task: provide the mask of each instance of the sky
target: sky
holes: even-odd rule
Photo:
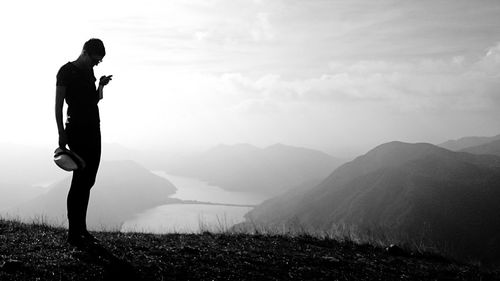
[[[113,74],[100,105],[103,142],[117,143],[132,148],[199,149],[221,144],[247,143],[262,147],[278,143],[318,149],[339,157],[345,157],[363,153],[377,145],[393,140],[438,143],[465,136],[492,136],[500,133],[500,1],[440,0],[427,1],[361,0],[223,0],[61,1],[4,1],[0,4],[1,62],[0,143],[57,146],[57,132],[54,111],[56,73],[62,65],[77,58],[85,41],[91,38],[103,39],[108,54],[94,70],[97,77]]]

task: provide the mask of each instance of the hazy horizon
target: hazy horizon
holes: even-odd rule
[[[248,143],[262,148],[277,143],[320,150],[337,157],[353,157],[389,140],[438,143],[466,136],[491,136],[500,133],[500,28],[500,2],[496,1],[376,1],[234,1],[224,0],[157,1],[150,0],[139,3],[132,1],[88,1],[84,6],[62,1],[19,1],[0,4],[0,23],[5,27],[0,51],[4,54],[2,73],[4,92],[0,106],[2,129],[0,143],[57,146],[57,132],[54,117],[55,75],[60,66],[78,56],[85,41],[92,37],[102,38],[108,54],[95,70],[96,77],[106,74],[114,75],[100,104],[103,141],[137,149],[149,148],[171,150],[205,149],[220,144]]]

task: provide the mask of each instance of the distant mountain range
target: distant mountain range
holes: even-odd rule
[[[0,182],[0,212],[4,211],[10,208],[27,201],[32,199],[44,193],[44,189],[39,187],[35,187],[27,185],[13,184],[4,183]]]
[[[134,215],[153,207],[179,200],[168,198],[177,190],[169,181],[152,173],[133,161],[104,161],[101,165],[95,185],[92,190],[88,213],[88,226],[93,229],[110,228],[119,228],[120,224]],[[71,180],[71,176],[50,186],[49,191],[28,202],[22,204],[10,209],[11,214],[18,215],[22,218],[27,219],[42,217],[46,218],[49,222],[62,223],[66,221],[66,199]]]
[[[341,166],[315,187],[305,190],[293,190],[284,195],[268,200],[247,214],[247,220],[259,224],[311,228],[321,231],[331,230],[337,225],[344,224],[366,229],[376,229],[385,231],[387,235],[405,236],[411,239],[425,239],[447,247],[451,251],[463,257],[472,257],[485,261],[500,260],[500,161],[500,157],[492,155],[478,155],[462,152],[454,152],[434,145],[423,143],[412,144],[399,142],[391,142],[379,146],[352,161]]]
[[[454,151],[459,151],[464,150],[464,149],[482,145],[495,141],[500,140],[500,134],[495,136],[490,137],[470,136],[461,138],[456,140],[450,140],[440,144],[438,144],[438,146]]]
[[[174,164],[170,164],[166,169],[168,173],[200,179],[221,187],[228,190],[243,191],[275,195],[282,193],[310,181],[319,180],[324,178],[343,162],[325,153],[310,149],[289,146],[281,144],[273,145],[263,149],[246,144],[238,145],[220,145],[198,155],[181,160]]]
[[[13,184],[29,186],[38,185],[45,185],[67,177],[67,173],[55,165],[53,161],[53,154],[56,146],[32,146],[13,144],[0,143],[0,167],[1,175],[0,182],[8,184]],[[102,151],[102,161],[129,160],[136,160],[147,163],[147,159],[143,159],[143,153],[134,150],[128,149],[118,144],[112,144],[104,143]]]
[[[476,154],[489,154],[496,155],[500,156],[500,139],[488,143],[476,146],[466,148],[461,150],[462,152],[466,152]]]
[[[53,162],[53,154],[56,147],[35,147],[13,144],[0,144],[0,164],[1,176],[0,181],[7,184],[13,184],[29,186],[53,181],[64,177],[65,172],[57,167]]]

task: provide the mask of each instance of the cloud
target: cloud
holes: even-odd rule
[[[278,104],[277,104],[275,100],[267,99],[248,99],[235,106],[231,108],[231,112],[239,114],[239,113],[255,115],[266,115],[278,113],[280,112],[280,108]]]
[[[253,43],[273,40],[276,37],[269,19],[270,17],[269,13],[256,12],[251,14],[240,14],[237,16],[219,18],[206,21],[204,25],[194,29],[193,36],[197,41],[211,43],[219,45],[235,45]]]
[[[475,65],[475,70],[480,73],[483,72],[497,77],[500,76],[500,42],[496,44],[496,45],[489,48],[488,49],[486,53]]]
[[[272,27],[269,20],[269,14],[267,13],[258,13],[256,16],[256,22],[250,32],[254,40],[258,42],[261,41],[268,41],[274,39],[275,37]]]
[[[314,78],[291,80],[286,80],[277,75],[267,75],[254,79],[247,77],[240,73],[224,74],[220,78],[226,86],[228,90],[243,100],[241,108],[251,108],[258,105],[281,104],[301,102],[323,104],[342,104],[352,106],[369,104],[397,111],[423,112],[430,111],[475,111],[500,109],[498,96],[500,68],[500,43],[490,48],[476,61],[460,56],[456,56],[449,59],[422,59],[398,62],[377,60],[369,61],[362,61],[350,64],[330,63],[331,72]]]

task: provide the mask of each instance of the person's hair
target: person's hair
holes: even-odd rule
[[[105,50],[105,48],[103,42],[99,39],[93,38],[84,43],[83,50],[84,50],[90,55],[95,55],[102,56],[104,57],[106,53]]]

